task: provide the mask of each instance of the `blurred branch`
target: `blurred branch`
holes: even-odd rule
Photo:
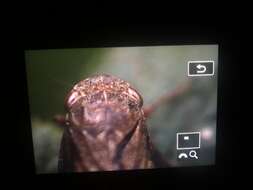
[[[61,127],[65,127],[66,125],[66,120],[64,115],[63,115],[58,114],[54,116],[53,119],[54,122],[58,124],[57,125]]]
[[[148,106],[144,107],[144,114],[146,117],[150,117],[151,114],[155,112],[158,107],[164,104],[167,104],[171,102],[171,101],[184,94],[190,89],[191,85],[191,81],[186,81],[171,92],[172,91],[169,91],[156,100],[155,102]]]

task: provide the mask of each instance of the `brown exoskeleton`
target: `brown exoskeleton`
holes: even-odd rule
[[[120,79],[110,75],[97,75],[78,82],[67,95],[65,104],[67,113],[64,119],[65,128],[61,143],[58,167],[60,172],[104,171],[113,170],[138,169],[142,169],[158,167],[166,167],[167,163],[154,148],[150,140],[145,120],[151,109],[149,107],[145,110],[142,108],[143,102],[141,95],[128,83]]]

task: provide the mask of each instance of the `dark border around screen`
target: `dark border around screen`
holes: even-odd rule
[[[239,146],[233,138],[239,124],[239,118],[236,118],[239,108],[239,74],[235,76],[237,70],[236,61],[238,59],[239,39],[234,36],[227,28],[216,26],[189,26],[141,25],[112,27],[104,25],[100,26],[91,26],[83,27],[73,30],[69,29],[62,31],[64,27],[59,29],[47,27],[41,30],[26,30],[26,33],[19,34],[17,49],[15,53],[14,62],[17,68],[14,79],[18,84],[17,90],[19,99],[17,108],[18,114],[17,125],[13,125],[17,133],[17,140],[12,143],[13,147],[17,147],[17,153],[19,156],[19,163],[14,163],[19,175],[21,175],[29,181],[33,181],[36,185],[40,185],[67,186],[75,185],[80,186],[87,184],[97,185],[101,187],[116,183],[130,186],[134,184],[143,188],[158,184],[162,184],[166,185],[171,183],[185,186],[194,184],[198,186],[213,183],[217,183],[227,181],[234,175],[233,170],[233,163],[238,159],[238,155],[233,155],[235,149],[240,153]],[[102,172],[89,173],[57,174],[48,174],[36,175],[34,162],[31,127],[30,123],[25,66],[24,51],[30,49],[51,49],[95,47],[110,47],[158,45],[188,45],[203,44],[219,44],[218,93],[217,131],[216,154],[216,164],[213,166],[203,166],[161,169],[130,171]]]

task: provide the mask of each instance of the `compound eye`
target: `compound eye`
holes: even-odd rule
[[[84,110],[82,106],[76,106],[78,107],[74,107],[70,110],[69,115],[69,121],[73,124],[75,125],[73,126],[78,126],[82,125],[84,119],[83,117],[84,113],[83,115]]]
[[[135,89],[131,88],[128,89],[128,94],[131,99],[136,102],[137,102],[138,106],[141,107],[142,107],[143,103],[143,100],[141,96]]]
[[[76,91],[71,91],[67,96],[65,100],[65,106],[67,110],[71,109],[71,106],[72,108],[74,104],[81,98],[80,94]]]

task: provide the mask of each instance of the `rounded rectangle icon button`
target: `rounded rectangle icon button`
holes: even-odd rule
[[[214,75],[214,61],[210,60],[205,60],[203,61],[188,61],[188,76],[210,76]]]
[[[177,148],[178,150],[189,149],[198,149],[200,148],[201,138],[201,133],[199,132],[187,132],[183,133],[177,133]]]

